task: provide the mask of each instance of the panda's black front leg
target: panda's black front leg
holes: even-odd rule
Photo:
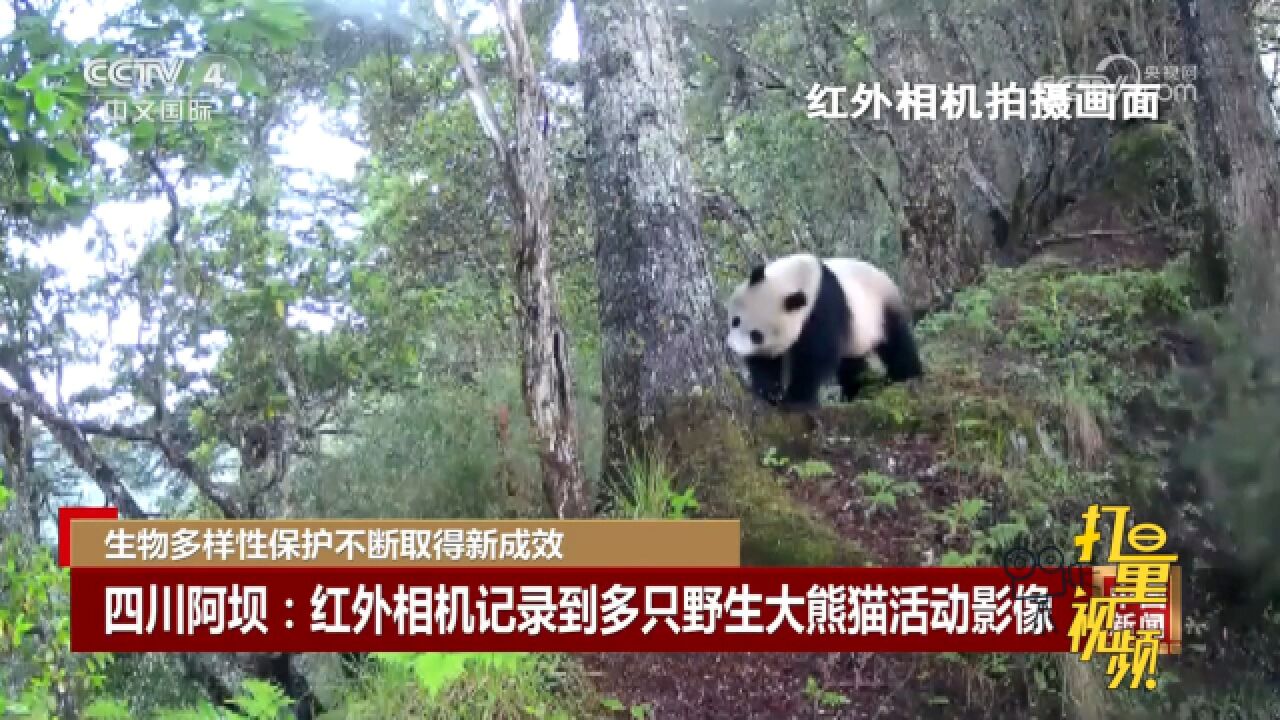
[[[819,395],[821,388],[821,382],[814,382],[810,376],[802,379],[793,379],[787,389],[782,401],[783,408],[788,410],[805,411],[817,409],[820,405]]]
[[[754,356],[746,358],[746,364],[750,379],[752,392],[769,403],[775,405],[781,400],[783,392],[782,383],[783,357],[776,357]]]
[[[798,352],[793,350],[791,372],[788,388],[783,398],[783,406],[788,409],[797,410],[813,410],[820,406],[820,391],[824,383],[836,369],[838,358],[830,356],[826,353]]]
[[[842,392],[842,402],[850,402],[855,399],[864,385],[863,374],[868,368],[868,361],[864,358],[843,358],[840,362],[837,375]]]

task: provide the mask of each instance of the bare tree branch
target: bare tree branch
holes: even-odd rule
[[[488,94],[483,88],[487,87],[474,54],[466,43],[458,18],[449,0],[434,0],[435,9],[446,25],[450,42],[456,52],[460,66],[469,84],[469,95],[474,105],[483,130],[492,142],[499,157],[505,159],[508,153],[508,146],[503,134],[497,113]]]
[[[23,388],[11,389],[0,386],[0,401],[25,408],[42,421],[79,467],[91,476],[109,501],[119,508],[126,517],[140,518],[146,516],[114,470],[105,463],[89,443],[86,436],[95,434],[140,442],[148,442],[157,447],[170,465],[186,477],[228,518],[239,518],[241,514],[233,501],[223,492],[217,488],[207,473],[187,457],[186,452],[158,431],[147,432],[135,426],[73,421],[63,416],[34,392]],[[16,375],[13,368],[5,368],[12,375]]]
[[[42,421],[79,467],[91,477],[109,502],[128,518],[145,518],[145,514],[116,472],[102,460],[76,425],[62,417],[38,395],[21,388],[11,389],[0,385],[0,402],[16,405],[25,408]]]
[[[1054,244],[1069,242],[1091,238],[1132,236],[1156,230],[1160,227],[1158,223],[1149,223],[1144,225],[1132,228],[1102,229],[1064,233],[1051,233],[1033,240],[1032,247],[1037,248]]]

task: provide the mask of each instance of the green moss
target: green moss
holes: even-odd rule
[[[759,449],[774,447],[779,453],[788,457],[810,457],[816,454],[820,447],[819,436],[814,432],[815,426],[810,418],[802,414],[778,412],[772,409],[759,408],[756,413],[747,420],[750,436]]]
[[[741,518],[742,525],[742,561],[744,565],[761,566],[823,566],[862,565],[867,563],[866,554],[850,542],[842,539],[829,524],[812,512],[799,506],[772,474],[765,471],[754,470],[726,483],[726,494],[722,496],[728,515]]]
[[[866,563],[866,554],[849,540],[840,537],[831,524],[811,509],[796,501],[777,477],[760,463],[760,455],[741,419],[720,409],[712,402],[695,400],[668,414],[662,423],[677,466],[677,475],[694,478],[705,516],[740,519],[742,560],[743,565],[784,566],[859,565]],[[802,416],[786,416],[775,414],[764,422],[776,432],[792,423],[803,422]],[[790,437],[803,437],[803,432]]]
[[[1146,199],[1167,203],[1178,197],[1190,196],[1191,165],[1185,139],[1174,125],[1167,123],[1151,123],[1132,126],[1117,134],[1110,143],[1110,156],[1106,179],[1107,189],[1122,199]]]

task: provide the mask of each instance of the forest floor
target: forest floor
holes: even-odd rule
[[[1172,402],[1171,368],[1196,362],[1183,322],[1190,315],[1185,268],[1131,257],[1102,267],[1072,258],[1067,262],[1037,263],[1014,270],[995,270],[983,284],[959,294],[951,307],[924,320],[917,329],[929,376],[910,385],[870,391],[852,404],[829,404],[820,412],[816,430],[808,438],[766,437],[759,444],[760,459],[799,506],[858,548],[876,565],[996,564],[997,545],[1032,528],[1067,548],[1080,512],[1087,503],[1161,496],[1170,448],[1179,439],[1161,418]],[[648,706],[651,718],[810,718],[1029,717],[1095,703],[1083,716],[1102,717],[1104,670],[1049,656],[727,654],[600,654],[581,659],[599,692],[628,707]],[[1188,673],[1216,659],[1183,657]]]
[[[653,718],[721,718],[729,720],[748,718],[913,718],[918,716],[902,692],[921,693],[921,684],[911,682],[921,665],[921,658],[908,655],[860,654],[825,655],[766,653],[693,653],[685,654],[602,654],[585,657],[585,664],[603,694],[618,698],[626,705],[650,705]],[[943,547],[934,524],[924,517],[930,507],[945,508],[964,497],[996,491],[992,480],[951,472],[942,467],[947,449],[925,434],[899,436],[871,451],[830,437],[838,445],[815,458],[831,465],[835,474],[818,478],[790,478],[793,496],[830,521],[842,535],[870,552],[880,565],[919,565],[926,561],[917,550],[922,546]],[[862,511],[870,503],[855,479],[871,467],[886,477],[919,478],[920,494],[870,522]]]
[[[587,658],[587,668],[597,674],[596,686],[630,704],[650,704],[654,718],[789,718],[812,717],[915,717],[895,696],[905,688],[920,691],[909,682],[920,659],[905,655],[859,654],[824,655],[767,653],[733,654],[601,654]],[[882,565],[919,565],[923,559],[912,549],[930,541],[931,525],[922,518],[927,506],[944,507],[983,483],[981,479],[956,476],[938,469],[944,449],[924,436],[906,436],[880,446],[872,455],[851,445],[835,448],[817,458],[832,466],[835,475],[818,478],[793,478],[790,483],[794,496],[828,519],[839,532],[873,554]],[[920,478],[921,496],[868,524],[862,510],[869,502],[854,480],[868,467],[891,468],[894,476]]]

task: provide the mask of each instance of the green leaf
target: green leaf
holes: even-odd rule
[[[963,555],[954,550],[949,550],[941,559],[939,564],[944,567],[971,567],[976,565],[977,558],[973,555]]]
[[[420,685],[427,693],[429,697],[433,697],[441,690],[463,674],[467,657],[466,653],[423,653],[414,663],[414,672]]]
[[[39,89],[34,92],[34,103],[38,111],[42,114],[49,115],[56,103],[57,95],[53,91],[46,89]]]
[[[33,67],[18,80],[14,85],[18,89],[29,91],[35,90],[40,84],[41,80],[45,77],[48,69],[46,63],[39,63]]]
[[[43,178],[36,176],[32,176],[28,183],[27,191],[30,196],[38,202],[43,202],[46,196],[47,186]]]
[[[240,21],[224,26],[227,33],[234,40],[248,44],[254,40],[254,27],[246,22]]]
[[[832,466],[824,461],[816,460],[809,460],[804,463],[793,466],[793,470],[802,478],[808,478],[832,475],[834,474],[834,470]]]
[[[961,507],[962,516],[968,519],[974,519],[985,509],[986,503],[984,499],[980,498],[972,498],[964,502]]]
[[[156,136],[157,129],[154,122],[150,121],[141,121],[131,126],[131,135],[129,140],[130,148],[136,151],[144,149],[150,146],[153,142]]]
[[[624,703],[618,699],[613,697],[606,697],[601,700],[601,704],[603,708],[612,712],[621,712],[627,709]]]
[[[64,139],[59,139],[54,144],[54,149],[59,156],[71,163],[79,164],[82,160],[82,156],[73,144]]]
[[[238,85],[238,89],[243,92],[251,94],[265,94],[269,91],[265,84],[265,75],[258,67],[248,60],[241,60],[241,76]]]
[[[57,181],[48,186],[48,192],[58,206],[65,206],[66,202],[66,191],[63,185]]]
[[[29,631],[34,628],[34,624],[28,621],[23,614],[20,613],[14,622],[10,643],[15,650],[20,647],[24,638]]]
[[[3,98],[6,114],[11,117],[19,115],[24,115],[27,111],[26,101],[23,96],[12,95],[8,95]]]

